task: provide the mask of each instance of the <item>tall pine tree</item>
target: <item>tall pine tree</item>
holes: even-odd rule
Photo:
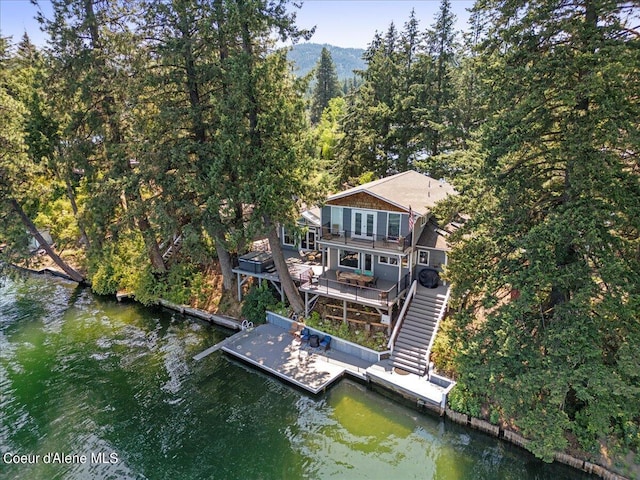
[[[483,160],[477,173],[483,193],[482,206],[458,237],[448,269],[459,311],[453,316],[452,334],[458,343],[454,351],[460,382],[452,399],[454,406],[478,413],[480,406],[488,406],[506,423],[519,428],[531,441],[528,448],[546,460],[551,460],[555,451],[566,448],[568,432],[574,435],[584,449],[595,453],[603,442],[638,450],[640,442],[634,431],[640,420],[640,361],[636,351],[640,340],[640,211],[639,132],[640,51],[637,28],[631,21],[634,6],[605,1],[581,0],[568,4],[541,0],[526,4],[509,0],[478,3],[479,13],[493,24],[481,46],[482,83],[489,86],[489,122],[483,127],[479,155]]]
[[[333,60],[329,51],[326,47],[323,47],[320,58],[316,67],[315,76],[315,84],[311,102],[311,122],[314,124],[318,123],[324,110],[327,108],[331,99],[339,96],[341,92]]]

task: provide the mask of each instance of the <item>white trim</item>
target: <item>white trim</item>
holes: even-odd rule
[[[378,263],[385,265],[388,265],[394,267],[398,267],[399,263],[398,261],[398,257],[394,255],[379,255],[378,258]],[[391,260],[395,260],[396,263],[391,263]],[[383,261],[382,258],[387,259],[387,261]]]
[[[329,222],[330,226],[330,232],[335,235],[339,235],[342,230],[343,232],[344,226],[344,208],[346,207],[340,206],[330,206]],[[334,223],[334,210],[337,212],[339,209],[339,223]],[[338,231],[334,233],[334,225],[338,225]]]
[[[370,239],[375,238],[377,230],[377,217],[378,213],[375,211],[367,209],[363,209],[351,208],[351,238]],[[356,215],[361,214],[361,221],[360,234],[356,234]],[[367,235],[368,216],[370,215],[373,219],[372,230],[371,235]]]
[[[337,249],[338,255],[337,264],[339,267],[352,269],[357,270],[355,269],[360,269],[361,258],[360,256],[361,252],[352,250],[342,249]],[[352,253],[357,255],[358,263],[358,265],[354,267],[349,265],[344,265],[341,263],[342,259],[342,252],[347,252]]]
[[[296,246],[297,242],[296,241],[296,235],[292,233],[289,233],[289,237],[293,238],[294,243],[287,243],[285,239],[287,235],[286,235],[285,231],[286,227],[282,225],[282,244],[288,246]]]
[[[417,252],[417,258],[416,260],[418,265],[425,266],[429,266],[430,262],[430,250],[424,249],[418,249]],[[427,254],[427,263],[422,263],[420,260],[420,254],[423,253],[423,252]]]
[[[402,234],[402,222],[403,214],[399,212],[394,212],[388,211],[387,214],[387,223],[385,231],[385,235],[387,238],[391,238],[389,234],[390,216],[393,215],[397,215],[401,218],[399,218],[398,229],[398,234],[396,238],[395,236],[395,239],[399,238]]]

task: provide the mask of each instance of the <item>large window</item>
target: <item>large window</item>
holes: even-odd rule
[[[357,269],[359,268],[359,253],[347,250],[339,250],[339,265],[343,267],[347,267]]]
[[[331,206],[331,233],[334,235],[340,235],[343,228],[343,207],[335,207]]]
[[[283,226],[282,231],[282,241],[283,245],[291,246],[295,246],[296,242],[296,239],[294,233],[288,228]]]
[[[388,215],[387,236],[389,240],[396,240],[400,237],[400,232],[401,214],[397,213],[389,213]]]

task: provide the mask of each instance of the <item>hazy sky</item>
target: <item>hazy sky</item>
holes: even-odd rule
[[[440,0],[306,0],[301,9],[297,10],[297,23],[299,27],[306,28],[316,26],[316,32],[310,41],[316,43],[326,43],[343,47],[364,48],[371,41],[376,30],[385,32],[392,20],[400,30],[408,18],[411,10],[414,8],[422,30],[433,24]],[[14,42],[18,42],[25,30],[36,44],[43,45],[46,40],[37,23],[33,18],[37,9],[29,0],[0,0],[0,36],[13,36]],[[457,17],[457,29],[464,29],[469,15],[466,10],[472,6],[473,0],[451,0],[452,7]],[[39,0],[39,4],[45,14],[51,13],[50,2],[45,0]]]

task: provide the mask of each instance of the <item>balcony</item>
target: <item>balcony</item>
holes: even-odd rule
[[[336,226],[332,226],[325,224],[322,228],[320,242],[333,246],[350,246],[355,248],[390,251],[394,253],[400,252],[403,253],[412,246],[412,231],[407,237],[395,237],[383,236],[374,234],[370,236],[363,236],[355,235],[355,232],[350,230],[339,230]]]
[[[376,281],[375,286],[363,286],[338,280],[336,274],[336,270],[328,270],[323,274],[315,279],[311,282],[306,282],[300,285],[300,290],[312,294],[320,295],[336,299],[346,300],[350,302],[376,307],[388,308],[396,302],[401,294],[410,286],[410,274],[407,274],[398,282],[380,279]]]

